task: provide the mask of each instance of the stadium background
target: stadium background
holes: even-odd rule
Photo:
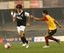
[[[14,9],[17,4],[19,3],[23,5],[24,10],[37,17],[42,17],[42,13],[41,15],[42,10],[47,9],[48,10],[50,15],[54,17],[62,26],[62,29],[57,28],[59,29],[58,30],[56,34],[54,35],[57,36],[63,36],[64,34],[64,2],[63,4],[64,0],[0,0],[0,38],[8,38],[8,40],[13,40],[9,38],[19,38],[16,27],[16,22],[12,22],[11,13],[10,15],[11,10],[15,11],[15,9]],[[32,40],[32,37],[40,37],[44,36],[47,32],[47,27],[45,22],[40,21],[36,21],[33,19],[31,19],[31,24],[28,28],[27,26],[25,33],[26,31],[26,36],[30,38],[27,39]]]

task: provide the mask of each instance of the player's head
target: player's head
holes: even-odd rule
[[[18,9],[22,9],[22,5],[21,4],[17,4],[19,5],[16,5],[17,10]]]
[[[22,10],[22,6],[23,5],[20,4],[16,5],[16,7],[17,11],[21,11]]]
[[[48,11],[47,10],[43,10],[42,12],[43,16],[48,14]]]

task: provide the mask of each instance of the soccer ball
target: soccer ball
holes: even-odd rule
[[[3,46],[7,49],[9,49],[11,45],[9,44],[11,43],[7,43]]]

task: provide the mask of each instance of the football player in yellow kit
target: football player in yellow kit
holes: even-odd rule
[[[49,15],[47,10],[43,10],[42,13],[43,17],[41,18],[39,18],[32,16],[35,20],[45,21],[47,23],[48,27],[48,32],[45,36],[45,40],[46,44],[43,48],[49,48],[49,43],[48,39],[56,41],[58,44],[60,41],[60,40],[53,37],[52,36],[56,33],[57,29],[56,23],[61,29],[61,25],[53,18]]]

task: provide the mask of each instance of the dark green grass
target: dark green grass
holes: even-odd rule
[[[43,49],[43,46],[46,44],[43,42],[32,42],[31,41],[30,46],[27,50],[26,48],[21,46],[22,44],[18,42],[11,42],[13,43],[9,43],[11,44],[11,48],[7,49],[4,48],[4,43],[0,43],[0,53],[64,53],[64,42],[60,42],[60,45],[55,42],[50,42],[50,48]]]

